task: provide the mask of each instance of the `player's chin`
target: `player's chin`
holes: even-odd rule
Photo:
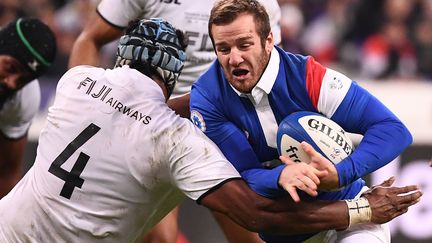
[[[252,78],[248,77],[233,77],[230,82],[233,87],[238,91],[245,94],[250,93],[255,85]]]

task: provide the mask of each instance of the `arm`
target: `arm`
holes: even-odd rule
[[[345,98],[332,118],[348,131],[363,134],[365,135],[354,152],[348,157],[335,166],[339,175],[340,186],[346,185],[357,179],[366,175],[389,163],[401,153],[412,143],[412,137],[410,133],[403,123],[386,107],[381,102],[355,83],[353,83]],[[353,112],[345,112],[350,109]]]
[[[21,177],[22,173],[22,162],[24,155],[25,147],[27,143],[27,135],[17,139],[10,139],[6,137],[0,132],[0,198],[6,195],[13,187],[18,181]]]
[[[78,37],[75,42],[72,49],[69,61],[69,68],[82,64],[95,65],[99,63],[100,57],[100,51],[102,46],[120,37],[123,32],[121,28],[111,25],[107,22],[96,12],[94,13],[87,23],[84,29]]]
[[[301,201],[297,192],[297,188],[307,193],[312,196],[317,196],[317,187],[320,183],[320,178],[326,176],[327,172],[318,170],[305,163],[290,163],[286,166],[280,166],[270,169],[263,168],[254,151],[244,135],[237,129],[222,142],[217,145],[227,158],[247,182],[254,191],[263,196],[271,198],[278,197],[284,195],[286,190],[296,202]]]
[[[407,129],[395,115],[376,98],[349,78],[338,72],[322,66],[311,57],[309,57],[306,64],[306,81],[305,86],[312,104],[316,109],[319,112],[330,118],[340,125],[345,131],[364,135],[363,139],[352,154],[336,165],[337,174],[329,173],[329,176],[334,177],[330,180],[340,182],[331,187],[336,188],[347,185],[360,178],[374,171],[390,162],[404,150],[412,141],[411,135]]]
[[[287,234],[294,234],[315,232],[332,229],[341,230],[346,229],[350,224],[350,213],[344,201],[319,201],[295,203],[288,198],[276,200],[271,200],[260,196],[256,194],[241,180],[229,180],[221,186],[204,195],[199,202],[203,205],[211,209],[225,214],[242,226],[251,231],[264,233]],[[406,212],[410,206],[418,202],[422,194],[418,191],[416,186],[396,187],[389,187],[395,179],[387,181],[370,191],[365,195],[370,205],[372,213],[370,222],[379,224],[387,222],[396,217]],[[408,195],[399,195],[409,192],[413,192]]]
[[[327,173],[321,172],[306,164],[293,164],[288,166],[279,166],[272,169],[263,168],[260,160],[257,156],[244,133],[232,122],[227,119],[218,107],[217,101],[211,100],[205,90],[195,84],[192,89],[190,101],[192,113],[192,118],[193,123],[203,130],[208,137],[216,144],[226,157],[246,181],[253,190],[259,194],[266,197],[278,197],[287,193],[282,189],[286,189],[295,200],[299,201],[296,188],[300,188],[312,196],[317,196],[316,188],[319,183],[319,178]],[[299,182],[298,177],[307,179],[306,183]],[[297,167],[301,168],[295,169]]]
[[[185,95],[177,97],[170,99],[167,101],[167,105],[179,115],[182,117],[187,118],[191,117],[190,116],[189,105],[190,98],[190,94],[185,94]]]

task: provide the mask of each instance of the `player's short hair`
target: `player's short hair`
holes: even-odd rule
[[[0,55],[8,55],[12,56],[18,60],[31,74],[32,79],[40,77],[47,69],[51,65],[55,58],[57,48],[55,35],[51,29],[37,18],[29,17],[22,18],[19,18],[11,22],[0,30]]]
[[[264,46],[266,38],[267,38],[271,30],[271,28],[268,14],[266,11],[265,7],[255,0],[220,0],[216,1],[211,11],[209,20],[208,25],[208,32],[214,46],[214,41],[212,33],[212,25],[223,25],[232,23],[239,15],[244,14],[250,14],[254,17],[254,21],[256,25],[256,30],[261,40],[261,44]]]
[[[140,71],[149,76],[154,73],[158,74],[163,80],[170,96],[186,59],[185,49],[187,45],[187,40],[182,31],[175,28],[168,22],[160,18],[152,18],[150,19],[136,20],[130,23],[125,35],[120,38],[117,50],[117,54],[116,67],[124,65],[127,65]]]

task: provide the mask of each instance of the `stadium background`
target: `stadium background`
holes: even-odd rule
[[[407,125],[414,136],[414,143],[400,156],[391,163],[366,178],[369,184],[377,184],[391,175],[396,175],[396,185],[413,184],[420,184],[424,194],[421,202],[410,209],[408,213],[391,222],[392,238],[394,243],[417,242],[432,242],[432,169],[427,165],[432,157],[432,0],[279,0],[282,12],[282,45],[286,50],[298,53],[312,55],[321,63],[343,73],[352,78],[378,97],[396,113]],[[57,80],[67,70],[67,62],[73,42],[82,29],[87,18],[99,0],[0,0],[0,26],[4,25],[16,17],[26,15],[37,16],[54,29],[58,40],[58,55],[53,67],[49,72],[40,79],[43,100],[39,112],[30,130],[30,140],[25,157],[27,171],[35,156],[39,131],[45,120],[47,110],[52,101]],[[187,200],[180,208],[180,227],[190,243],[217,243],[226,242],[222,233],[207,209]],[[104,48],[101,66],[112,66],[112,54],[116,44],[112,44]],[[360,137],[354,135],[354,140],[358,142]]]

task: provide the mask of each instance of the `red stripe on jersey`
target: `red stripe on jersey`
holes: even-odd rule
[[[325,75],[326,69],[326,68],[319,63],[315,61],[314,57],[309,57],[306,64],[306,88],[310,99],[311,99],[313,106],[317,109],[318,102],[320,94],[320,90],[324,75]]]

